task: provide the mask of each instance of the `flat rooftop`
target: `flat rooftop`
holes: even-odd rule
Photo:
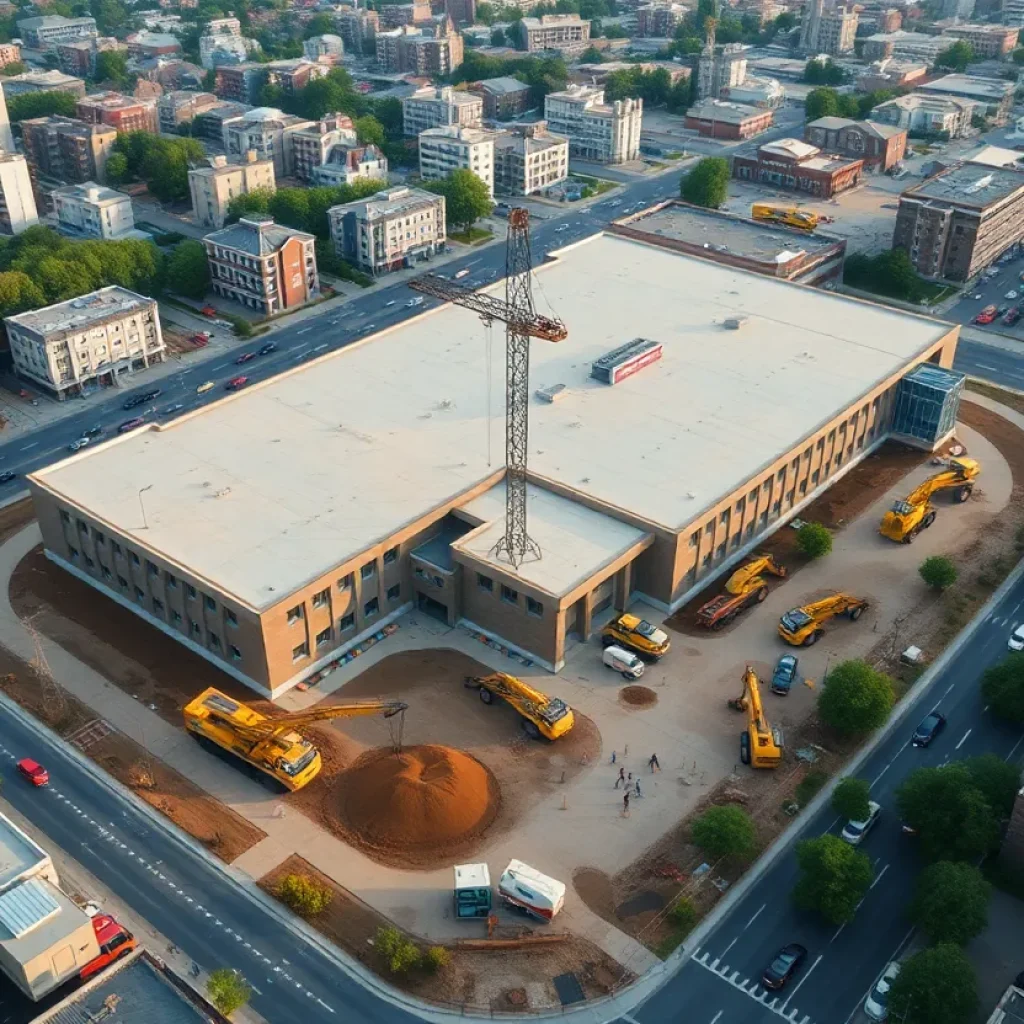
[[[264,608],[481,483],[502,467],[504,384],[500,343],[489,348],[485,329],[472,312],[446,305],[163,426],[150,425],[33,473],[32,480],[254,608]],[[536,271],[538,312],[562,316],[570,331],[566,342],[532,344],[531,391],[564,383],[567,393],[554,405],[531,398],[530,463],[532,473],[674,531],[679,529],[952,330],[946,323],[744,272],[617,236],[599,234],[563,250]],[[663,343],[663,358],[613,387],[590,378],[591,363],[639,336]],[[147,530],[141,530],[138,489],[153,486],[146,494]],[[738,332],[722,328],[723,320],[741,314],[749,319]]]
[[[78,298],[5,318],[6,322],[12,323],[45,337],[57,331],[83,331],[93,324],[105,322],[112,317],[126,315],[137,310],[155,305],[153,300],[117,285],[106,287]]]
[[[1024,187],[1024,171],[1007,167],[989,166],[972,163],[965,163],[953,167],[930,178],[903,193],[901,199],[941,200],[965,206],[983,208],[1005,199]]]
[[[48,859],[48,854],[7,818],[0,814],[0,893],[24,874],[30,872],[32,868],[42,864]]]

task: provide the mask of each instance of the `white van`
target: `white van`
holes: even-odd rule
[[[619,646],[611,645],[603,649],[603,661],[605,665],[620,673],[624,678],[635,680],[640,678],[643,674],[645,666],[641,658]]]

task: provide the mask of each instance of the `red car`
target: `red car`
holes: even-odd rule
[[[981,325],[991,324],[995,319],[998,314],[997,306],[992,305],[988,305],[981,310],[975,318],[975,323]]]
[[[239,376],[228,381],[225,385],[225,389],[231,391],[240,389],[246,386],[249,380],[247,376]]]
[[[47,770],[32,759],[25,758],[19,761],[17,765],[18,772],[35,786],[44,786],[48,784],[49,780],[49,775]]]
[[[196,332],[190,339],[193,345],[197,347],[204,347],[208,344],[210,337],[209,332]]]
[[[256,358],[255,353],[251,352],[245,352],[235,359],[235,364],[242,365]]]
[[[207,305],[202,308],[200,312],[204,315],[208,317],[216,317],[218,314],[216,308],[209,305]]]

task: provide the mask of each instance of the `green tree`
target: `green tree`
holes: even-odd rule
[[[833,543],[831,532],[823,524],[812,522],[805,522],[797,532],[797,544],[802,553],[808,557],[814,559],[819,558],[830,553],[832,549]]]
[[[505,31],[501,27],[497,27],[492,31],[490,39],[490,45],[496,47],[506,47],[508,42]]]
[[[960,761],[940,767],[919,769],[907,777],[896,792],[897,805],[905,823],[916,830],[918,844],[925,857],[931,860],[947,859],[968,860],[991,852],[999,844],[999,825],[994,811],[974,782],[969,769]]]
[[[304,38],[309,39],[315,36],[330,34],[334,34],[336,30],[334,19],[329,15],[325,13],[320,13],[315,15],[307,22],[304,33]]]
[[[774,24],[775,29],[780,32],[789,31],[795,27],[797,23],[796,15],[790,12],[784,12],[775,19]]]
[[[870,786],[867,781],[856,777],[849,776],[842,779],[833,790],[831,805],[838,815],[849,821],[863,821],[867,819],[869,812],[869,804]]]
[[[919,574],[926,585],[937,591],[946,590],[956,582],[958,575],[958,571],[955,565],[950,559],[940,556],[930,556],[923,561],[919,567]]]
[[[810,121],[827,116],[837,116],[839,112],[839,94],[832,88],[816,88],[809,92],[805,101],[805,111],[806,119]]]
[[[114,152],[108,157],[104,173],[107,180],[111,185],[115,185],[120,184],[128,180],[128,158],[122,153]]]
[[[1005,656],[1000,662],[986,669],[982,677],[982,693],[994,712],[997,716],[1015,724],[1024,724],[1024,652],[1012,652]]]
[[[425,186],[428,190],[445,196],[446,218],[448,224],[469,231],[477,219],[490,213],[494,205],[486,185],[478,176],[468,169],[459,169],[449,173],[444,179],[428,182]]]
[[[958,72],[964,72],[970,63],[977,59],[973,48],[970,43],[965,40],[960,40],[941,50],[936,59],[935,67],[939,69],[947,69]]]
[[[889,999],[890,1019],[899,1021],[903,1024],[969,1024],[978,1008],[977,984],[974,970],[969,960],[960,948],[951,944],[943,944],[923,950],[903,964],[900,973],[893,983]]]
[[[831,59],[823,61],[815,58],[808,61],[805,67],[803,78],[804,82],[811,84],[831,86],[841,84],[847,76],[843,69]]]
[[[797,859],[801,874],[793,892],[794,900],[800,908],[818,912],[830,923],[838,925],[852,920],[857,906],[871,885],[874,874],[870,857],[835,836],[828,834],[800,842],[797,847]]]
[[[680,78],[673,85],[666,99],[666,105],[669,113],[682,113],[692,105],[693,85],[687,78]]]
[[[130,78],[127,67],[127,52],[120,50],[106,50],[99,52],[96,56],[96,68],[93,78],[98,82],[110,82],[120,89],[129,84]]]
[[[7,64],[0,71],[0,75],[8,77],[25,73],[28,69],[27,65],[19,61],[15,61]]]
[[[269,200],[269,213],[278,222],[301,230],[305,230],[309,217],[309,204],[307,191],[299,188],[279,189]]]
[[[354,120],[354,124],[359,142],[363,144],[371,144],[382,147],[385,141],[385,128],[375,116],[368,114]]]
[[[718,157],[704,157],[682,178],[680,188],[681,197],[688,203],[712,209],[717,209],[722,206],[727,197],[729,174],[729,165],[726,159]]]
[[[983,931],[987,924],[991,887],[979,870],[971,864],[941,861],[927,867],[920,875],[910,913],[912,921],[922,929],[932,944],[951,943],[963,946]]]
[[[225,1016],[229,1016],[247,1003],[251,997],[252,989],[241,975],[234,971],[227,968],[221,968],[212,972],[207,981],[207,993],[216,1008]]]
[[[0,272],[0,317],[5,317],[43,306],[47,303],[43,293],[35,282],[27,274],[17,271]]]
[[[288,874],[280,882],[278,888],[278,896],[288,907],[304,918],[314,917],[324,912],[332,904],[334,892],[326,885],[324,885],[307,875]]]
[[[179,243],[168,258],[166,276],[168,288],[183,296],[194,299],[202,299],[209,289],[210,277],[206,251],[202,243],[194,240],[187,240]]]
[[[1017,793],[1020,788],[1020,773],[1018,767],[1005,761],[997,755],[989,753],[966,759],[959,762],[967,771],[974,787],[979,791],[998,818],[1008,818],[1012,811]]]
[[[389,971],[394,974],[406,973],[421,964],[421,953],[418,947],[394,926],[381,926],[377,931],[374,943],[375,947],[384,959]]]
[[[841,663],[830,671],[817,700],[818,715],[825,724],[846,735],[861,735],[880,727],[888,718],[896,701],[891,678],[860,660],[849,660]]]
[[[589,46],[580,56],[579,61],[584,64],[599,64],[605,62],[605,58],[602,53],[593,46]]]
[[[757,837],[755,822],[744,809],[732,804],[711,807],[696,818],[692,826],[692,837],[695,844],[714,858],[730,857],[739,860],[747,860],[757,851]]]
[[[274,189],[261,187],[236,196],[229,201],[228,208],[228,221],[234,221],[247,214],[269,214],[270,202],[275,193]]]
[[[26,93],[10,97],[7,104],[10,123],[16,123],[24,120],[47,116],[59,115],[73,117],[76,109],[76,98],[67,92],[44,92]]]

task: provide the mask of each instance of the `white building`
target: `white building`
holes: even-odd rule
[[[275,108],[261,107],[253,109],[238,117],[225,121],[223,128],[223,144],[228,157],[240,158],[249,151],[255,152],[258,159],[268,159],[273,161],[276,178],[288,177],[293,171],[293,152],[290,137],[293,133],[312,126],[314,122],[291,115]]]
[[[205,34],[199,40],[200,63],[205,69],[210,70],[218,66],[244,63],[261,48],[256,40],[234,34]]]
[[[84,384],[95,381],[111,384],[117,376],[163,361],[166,356],[156,301],[118,286],[111,286],[68,301],[5,318],[15,373],[37,384],[61,400],[81,393]]]
[[[496,189],[503,194],[528,195],[542,191],[568,178],[569,141],[566,137],[550,133],[543,121],[532,124],[514,125],[497,135],[494,142],[494,176]]]
[[[494,151],[495,133],[476,128],[467,128],[456,126],[447,126],[424,130],[419,136],[419,164],[421,178],[425,180],[437,180],[445,177],[454,170],[465,169],[470,170],[486,184],[490,195],[494,195]]]
[[[38,223],[38,217],[29,170],[24,155],[12,152],[0,152],[0,231],[9,234],[17,234]]]
[[[125,194],[89,181],[83,184],[73,184],[57,188],[51,193],[60,231],[65,234],[83,238],[106,239],[117,239],[132,233],[135,229],[131,198]]]
[[[480,128],[483,115],[483,98],[448,86],[438,88],[427,86],[402,99],[404,135],[415,136],[428,129],[452,125],[471,128]]]
[[[304,41],[303,46],[304,57],[312,61],[326,60],[333,63],[339,63],[344,53],[344,44],[340,36],[332,34],[325,34],[314,36]]]
[[[749,76],[742,82],[723,90],[723,96],[730,101],[741,104],[760,108],[775,109],[785,104],[786,94],[785,88],[775,79]]]
[[[188,177],[194,217],[200,226],[218,229],[223,227],[227,217],[229,205],[232,199],[258,188],[275,189],[276,183],[273,160],[267,159],[259,160],[254,152],[249,151],[238,164],[229,164],[225,155],[216,155],[209,158],[207,166],[196,167],[189,170]]]
[[[602,88],[572,84],[565,91],[549,93],[545,99],[545,119],[551,132],[569,137],[571,156],[592,162],[614,164],[635,160],[639,154],[643,109],[643,99],[624,99],[606,105]]]
[[[58,44],[97,35],[97,27],[95,19],[88,17],[67,18],[54,15],[43,16],[17,20],[16,25],[25,46],[36,49],[46,50],[57,46]]]
[[[931,96],[919,93],[911,93],[885,102],[874,108],[871,114],[872,121],[883,124],[894,125],[912,132],[928,135],[946,134],[950,139],[963,137],[970,130],[972,117],[977,108],[976,104],[961,98],[951,97]]]
[[[374,144],[351,147],[339,144],[331,148],[324,163],[315,168],[312,173],[312,180],[315,185],[332,186],[343,184],[352,184],[359,180],[378,180],[383,187],[388,183],[388,160],[380,149]]]

